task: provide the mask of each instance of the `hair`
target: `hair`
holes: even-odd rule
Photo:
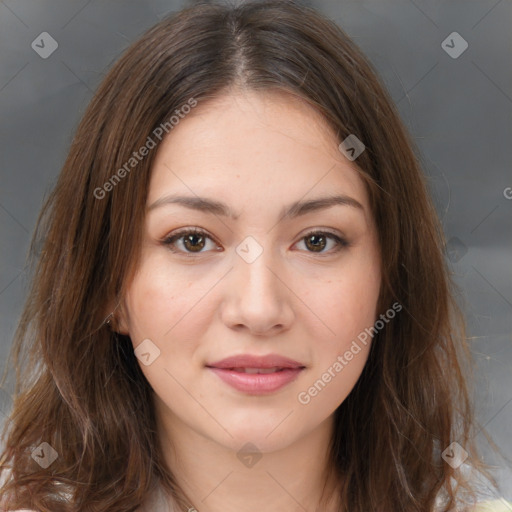
[[[375,335],[366,365],[354,388],[334,412],[335,426],[329,455],[343,511],[382,510],[432,512],[438,496],[444,496],[442,511],[452,510],[462,491],[475,498],[471,480],[443,460],[442,452],[455,440],[469,453],[468,463],[494,481],[479,458],[475,438],[476,421],[472,401],[474,366],[466,337],[464,321],[444,255],[445,241],[428,189],[416,148],[386,90],[369,61],[339,26],[313,9],[289,0],[245,2],[238,5],[198,4],[165,17],[126,50],[102,81],[78,126],[55,187],[45,201],[37,221],[29,253],[31,287],[10,349],[9,366],[17,369],[13,407],[2,433],[1,469],[12,469],[12,477],[0,490],[9,507],[59,511],[134,511],[160,483],[185,511],[189,502],[165,463],[159,445],[152,390],[137,361],[130,338],[108,328],[104,317],[123,296],[140,259],[148,187],[156,151],[152,151],[121,179],[112,181],[114,175],[182,105],[220,97],[238,89],[269,93],[281,91],[302,100],[319,111],[340,142],[354,133],[367,147],[353,163],[365,184],[378,231],[382,273],[378,310],[382,314],[396,301],[403,306],[399,316]],[[55,461],[45,470],[30,455],[44,441],[59,454]]]

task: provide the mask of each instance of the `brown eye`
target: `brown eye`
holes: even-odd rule
[[[209,240],[213,245],[212,250],[219,250],[214,241],[205,231],[197,228],[194,229],[184,229],[177,232],[163,240],[162,244],[167,245],[172,252],[187,255],[200,254],[208,251],[207,246]],[[320,255],[328,254],[337,252],[343,248],[349,246],[348,242],[334,233],[322,231],[313,231],[301,238],[300,242],[304,242],[306,247],[307,252],[316,253]],[[330,239],[333,243],[333,248],[328,248]]]
[[[344,239],[334,233],[321,231],[314,231],[307,234],[301,239],[309,252],[317,253],[321,255],[337,252],[343,248],[349,246],[349,243]],[[329,240],[334,241],[334,249],[330,250],[329,249],[325,250],[328,245]]]
[[[325,248],[326,244],[326,237],[321,234],[312,234],[305,237],[307,247],[312,249],[313,252],[321,252]]]
[[[213,241],[211,237],[207,235],[205,231],[200,230],[196,228],[197,229],[187,229],[179,231],[171,236],[162,241],[163,244],[169,247],[172,252],[181,253],[186,255],[195,253],[198,254],[207,251],[203,251],[207,244],[208,239]],[[176,247],[180,241],[184,249],[179,249]]]
[[[204,247],[205,243],[204,237],[202,235],[198,235],[193,233],[183,237],[183,243],[187,250],[191,250],[194,252],[200,251]]]

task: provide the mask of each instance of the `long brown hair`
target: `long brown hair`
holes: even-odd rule
[[[442,490],[448,500],[441,510],[451,510],[460,491],[473,491],[464,474],[444,461],[441,453],[455,440],[469,453],[468,462],[491,479],[477,454],[471,387],[473,365],[465,335],[463,318],[453,298],[449,272],[444,257],[444,238],[424,182],[418,153],[389,96],[369,62],[341,28],[317,12],[288,0],[245,2],[237,6],[198,4],[163,19],[128,48],[100,85],[77,130],[56,185],[39,215],[31,248],[34,263],[32,284],[10,353],[17,380],[13,408],[3,432],[2,469],[10,467],[13,477],[0,491],[9,507],[57,511],[134,511],[159,482],[186,509],[188,503],[160,453],[151,389],[140,368],[130,339],[109,329],[104,318],[122,296],[139,260],[150,172],[156,149],[134,164],[130,159],[151,139],[158,145],[157,131],[184,105],[228,94],[234,86],[264,92],[278,90],[300,97],[316,108],[341,141],[353,133],[367,147],[354,163],[366,183],[378,229],[383,275],[379,305],[381,314],[397,301],[403,308],[398,318],[376,333],[366,366],[353,390],[335,412],[335,432],[331,445],[332,472],[339,480],[339,493],[345,510],[360,512],[371,510],[431,512]],[[41,468],[32,454],[46,442],[58,455],[48,468]]]

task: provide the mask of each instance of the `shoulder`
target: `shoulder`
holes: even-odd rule
[[[459,470],[466,477],[472,488],[475,494],[471,504],[461,498],[462,496],[457,495],[456,502],[456,510],[466,512],[512,512],[512,503],[503,498],[499,488],[478,470],[467,462],[460,466]],[[451,481],[449,484],[445,484],[439,493],[436,499],[435,511],[439,512],[446,509],[446,505],[448,498],[447,491],[451,484],[453,491],[453,485]]]
[[[512,512],[512,503],[508,502],[503,499],[498,499],[496,500],[479,502],[475,506],[470,512]]]

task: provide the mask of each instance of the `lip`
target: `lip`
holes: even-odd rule
[[[296,361],[277,354],[270,354],[262,356],[247,354],[239,354],[241,355],[232,356],[213,363],[210,363],[205,366],[209,367],[225,369],[234,368],[257,368],[266,369],[275,367],[295,369],[305,367],[302,363]]]
[[[277,391],[296,379],[305,368],[305,366],[298,362],[288,358],[275,354],[271,354],[264,356],[255,356],[247,354],[230,357],[205,366],[214,373],[224,382],[239,391],[255,395],[267,394]],[[273,373],[257,374],[259,373],[243,373],[239,371],[235,371],[234,368],[255,368],[259,369],[280,368],[280,370]]]
[[[217,375],[226,383],[239,391],[257,395],[260,394],[266,394],[274,392],[280,389],[297,378],[304,368],[286,368],[280,371],[274,373],[264,374],[253,374],[243,373],[227,369],[209,367],[207,368]]]

